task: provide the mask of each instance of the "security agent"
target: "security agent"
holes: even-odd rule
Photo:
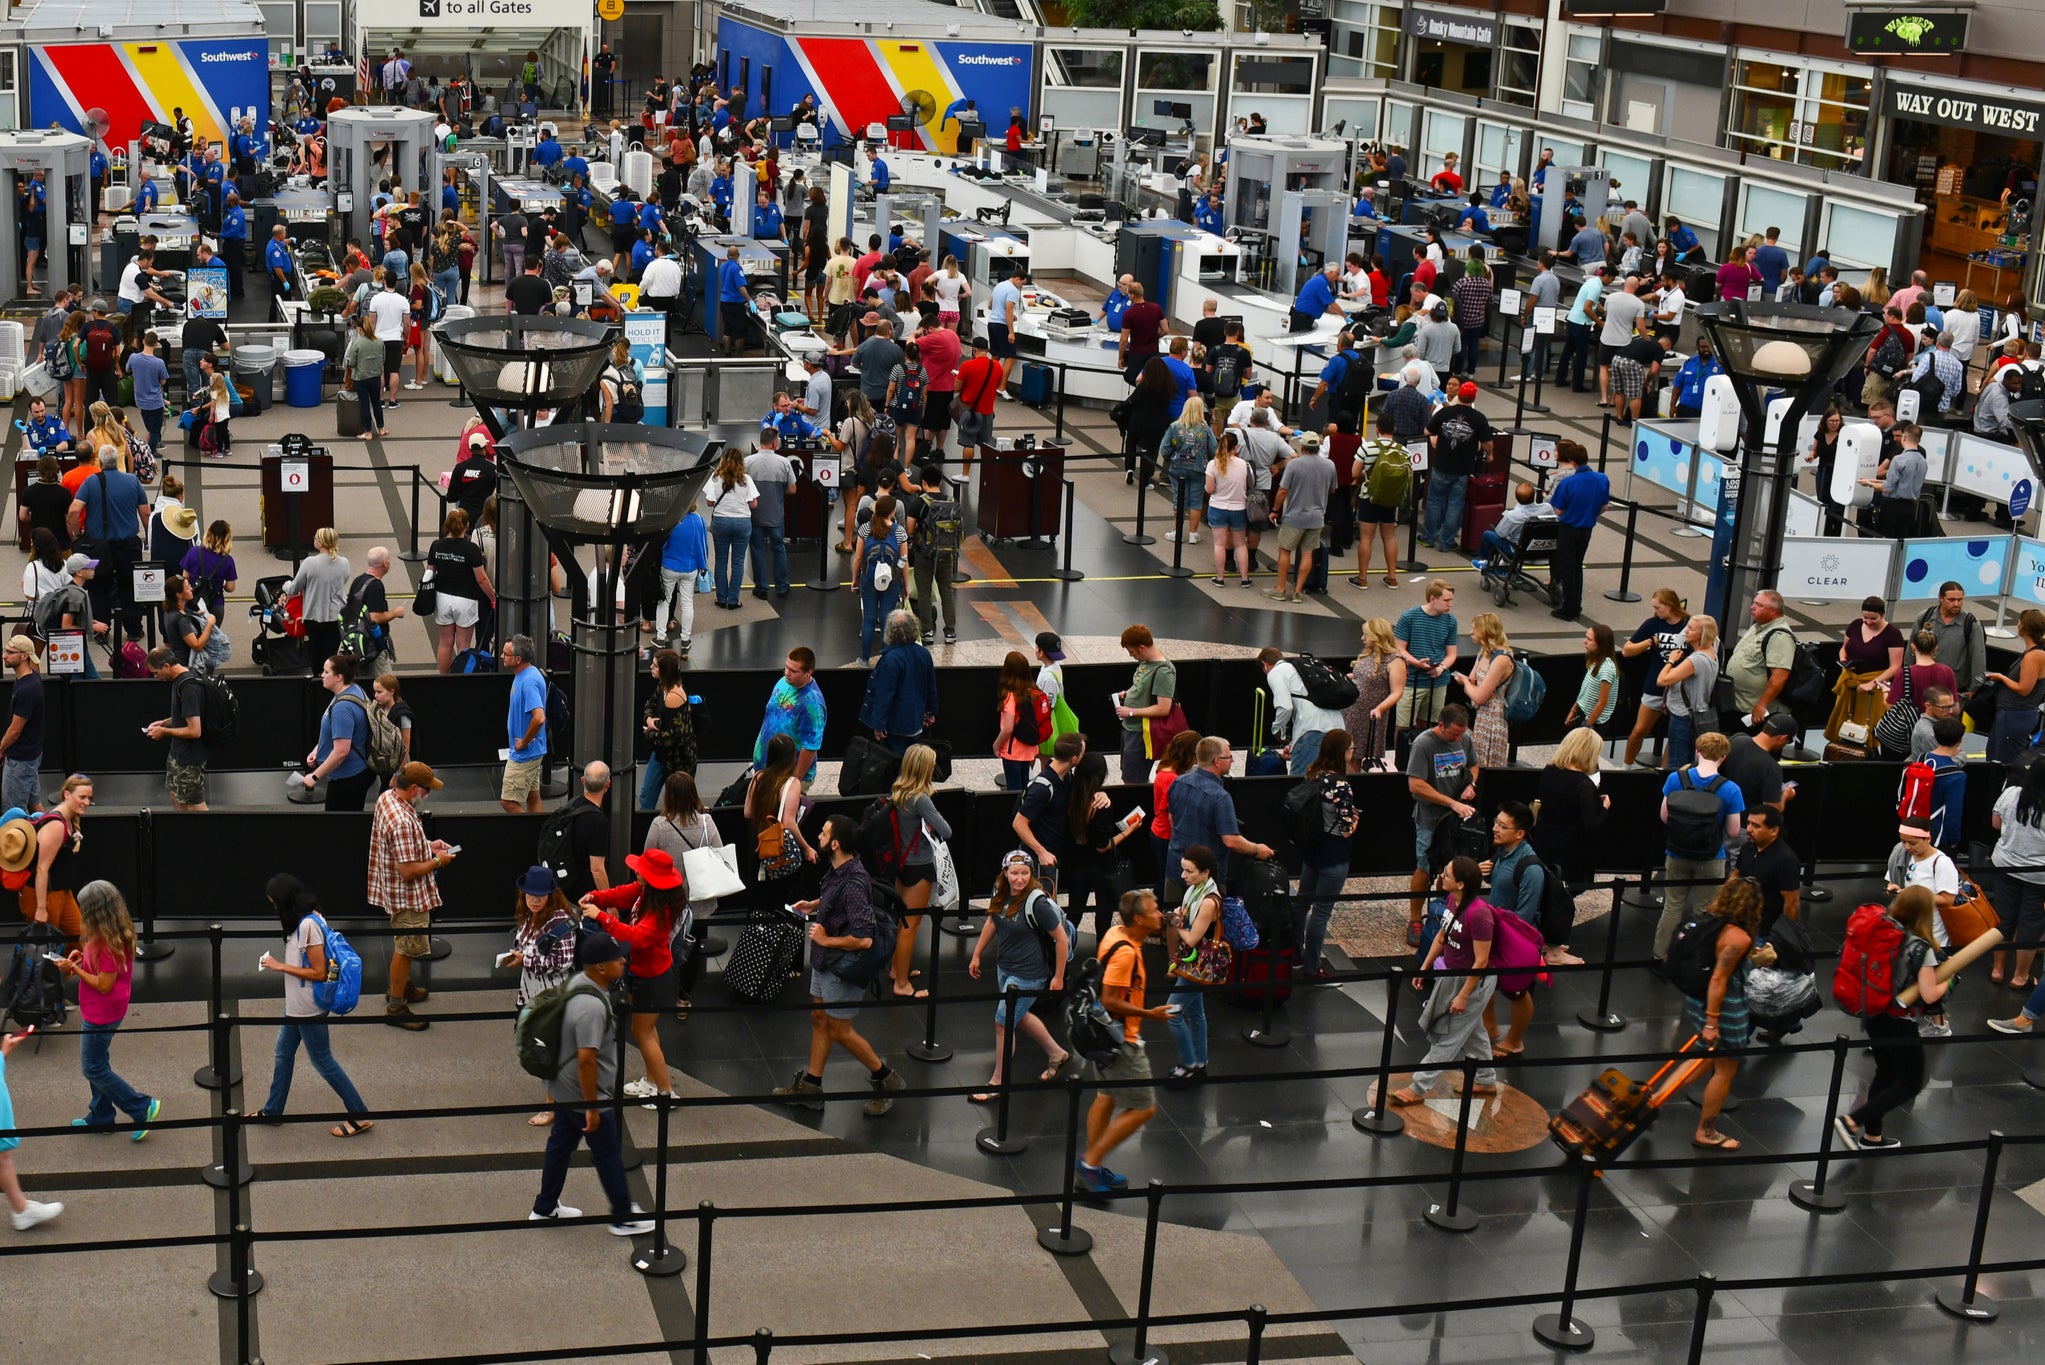
[[[1304,284],[1290,310],[1290,332],[1300,332],[1312,330],[1322,315],[1342,316],[1335,288],[1340,266],[1330,262]]]
[[[231,189],[227,192],[219,235],[219,254],[227,269],[230,298],[239,298],[243,292],[243,278],[246,267],[245,259],[249,230],[246,211],[242,206],[238,192]]]
[[[294,266],[286,228],[281,223],[273,228],[271,240],[266,244],[264,256],[265,272],[269,280],[274,298],[285,299],[293,297],[293,284]]]
[[[718,267],[720,337],[725,353],[733,355],[741,355],[750,339],[750,317],[754,304],[743,267],[740,263],[740,248],[734,245],[727,248],[725,260]]]
[[[870,174],[868,184],[869,192],[875,195],[888,192],[891,181],[890,171],[885,161],[880,157],[878,148],[870,145],[867,149]]]

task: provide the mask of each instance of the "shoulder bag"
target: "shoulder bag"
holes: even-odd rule
[[[1212,986],[1224,984],[1230,979],[1233,963],[1234,951],[1222,933],[1222,915],[1218,912],[1208,934],[1194,947],[1181,946],[1184,951],[1172,963],[1169,969],[1170,974],[1195,985]],[[1208,893],[1218,896],[1219,892],[1210,883]]]
[[[1913,698],[1912,675],[1915,666],[1905,665],[1902,669],[1900,700],[1886,710],[1874,727],[1873,736],[1883,757],[1894,759],[1907,758],[1912,733],[1921,716]]]

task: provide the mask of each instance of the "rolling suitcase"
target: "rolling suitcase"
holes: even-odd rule
[[[839,794],[846,797],[881,795],[888,791],[900,770],[901,757],[885,746],[862,736],[855,735],[848,742],[839,778]]]
[[[1588,1155],[1600,1161],[1617,1157],[1654,1123],[1663,1105],[1694,1078],[1713,1065],[1710,1055],[1695,1051],[1700,1040],[1693,1036],[1679,1052],[1644,1082],[1637,1082],[1616,1069],[1605,1070],[1584,1092],[1550,1120],[1549,1131],[1555,1143],[1570,1155]]]
[[[1019,397],[1022,403],[1035,407],[1041,407],[1051,399],[1053,372],[1049,365],[1026,363],[1021,366]]]
[[[1234,954],[1230,970],[1230,999],[1238,1005],[1259,1009],[1264,1003],[1267,993],[1272,994],[1276,1004],[1284,1004],[1289,998],[1300,966],[1297,950],[1290,946],[1279,947],[1267,945]]]

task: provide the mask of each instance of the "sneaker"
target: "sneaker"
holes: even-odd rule
[[[416,1004],[426,1002],[430,997],[429,991],[425,988],[411,984],[407,989],[405,1000],[409,1004]]]
[[[933,631],[922,633],[920,638],[922,646],[929,647],[936,643],[936,633]]]
[[[656,1087],[651,1081],[645,1080],[626,1082],[622,1089],[625,1097],[635,1099],[645,1099],[653,1097],[656,1093]]]
[[[1942,1019],[1921,1018],[1918,1023],[1918,1031],[1920,1038],[1949,1038],[1954,1035],[1950,1023]]]
[[[657,1111],[658,1107],[657,1099],[659,1094],[665,1094],[666,1098],[672,1102],[679,1102],[679,1095],[675,1092],[670,1091],[666,1092],[657,1092],[652,1101],[642,1104],[642,1108],[651,1111]]]
[[[898,1071],[891,1070],[886,1078],[880,1080],[870,1079],[869,1085],[876,1095],[863,1106],[863,1113],[869,1117],[885,1116],[892,1108],[894,1102],[890,1093],[906,1089],[906,1083]]]
[[[1471,560],[1471,567],[1481,574],[1485,571],[1488,565],[1488,560],[1479,558]]]
[[[810,1098],[822,1094],[820,1085],[807,1079],[803,1072],[799,1071],[788,1086],[776,1088],[773,1092],[775,1096],[788,1102],[792,1107],[821,1113],[826,1107],[822,1099]]]
[[[64,1205],[59,1202],[41,1203],[30,1199],[22,1211],[11,1213],[12,1227],[17,1231],[25,1231],[40,1224],[53,1220],[63,1212]]]
[[[1108,1171],[1103,1167],[1090,1167],[1082,1160],[1074,1162],[1074,1188],[1077,1193],[1097,1197],[1113,1192],[1114,1188]]]
[[[1279,602],[1290,602],[1296,600],[1289,592],[1278,589],[1268,589],[1263,591],[1261,595],[1265,598]]]
[[[152,1098],[145,1113],[145,1118],[136,1128],[132,1135],[132,1141],[139,1143],[149,1137],[150,1127],[159,1117],[163,1106],[160,1099]]]
[[[957,640],[956,630],[948,628],[943,632],[944,644],[951,645],[956,644]]]
[[[1196,545],[1202,542],[1198,532],[1192,532],[1187,535],[1186,539],[1186,543],[1190,545]]]
[[[1097,1168],[1105,1178],[1111,1189],[1119,1191],[1128,1189],[1130,1182],[1126,1177],[1104,1166]]]
[[[1836,1133],[1840,1140],[1848,1149],[1857,1150],[1862,1146],[1863,1136],[1847,1124],[1845,1115],[1835,1116],[1833,1125]]]
[[[1858,1139],[1857,1146],[1863,1150],[1879,1150],[1900,1148],[1902,1145],[1899,1139],[1872,1136],[1864,1134]]]
[[[87,1117],[82,1117],[71,1120],[71,1127],[79,1129],[86,1129],[104,1132],[111,1132],[115,1126],[110,1122],[106,1123],[96,1123]]]
[[[408,381],[403,384],[403,389],[415,391],[424,389],[426,387],[424,384]]]
[[[654,1229],[653,1221],[643,1217],[645,1211],[635,1203],[631,1207],[631,1213],[626,1220],[615,1220],[607,1225],[607,1229],[612,1235],[620,1237],[630,1237],[648,1234]]]
[[[2010,1019],[1990,1019],[1986,1021],[1987,1027],[2000,1033],[2021,1036],[2033,1033],[2033,1021],[2020,1015]],[[78,1126],[83,1121],[74,1121],[74,1126]]]
[[[533,1212],[528,1214],[528,1221],[550,1221],[560,1219],[581,1217],[583,1212],[579,1209],[558,1202],[552,1212],[548,1213]]]
[[[691,647],[691,641],[685,639],[680,641],[677,647],[677,651],[680,657],[685,658],[689,658]]]
[[[405,1002],[393,1001],[387,999],[384,1021],[387,1025],[415,1032],[423,1031],[429,1027],[429,1021],[414,1014]]]
[[[1418,922],[1409,923],[1406,939],[1407,947],[1421,947],[1422,924]]]

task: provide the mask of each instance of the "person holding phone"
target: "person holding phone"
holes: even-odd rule
[[[143,1095],[112,1069],[109,1058],[112,1037],[126,1017],[131,992],[136,943],[135,928],[120,893],[109,881],[96,880],[81,888],[78,897],[82,920],[82,946],[53,961],[59,971],[79,982],[79,1009],[83,1025],[79,1062],[92,1096],[86,1116],[72,1121],[75,1128],[112,1129],[118,1112],[127,1114],[134,1123],[132,1141],[144,1141],[162,1108],[160,1099]]]

